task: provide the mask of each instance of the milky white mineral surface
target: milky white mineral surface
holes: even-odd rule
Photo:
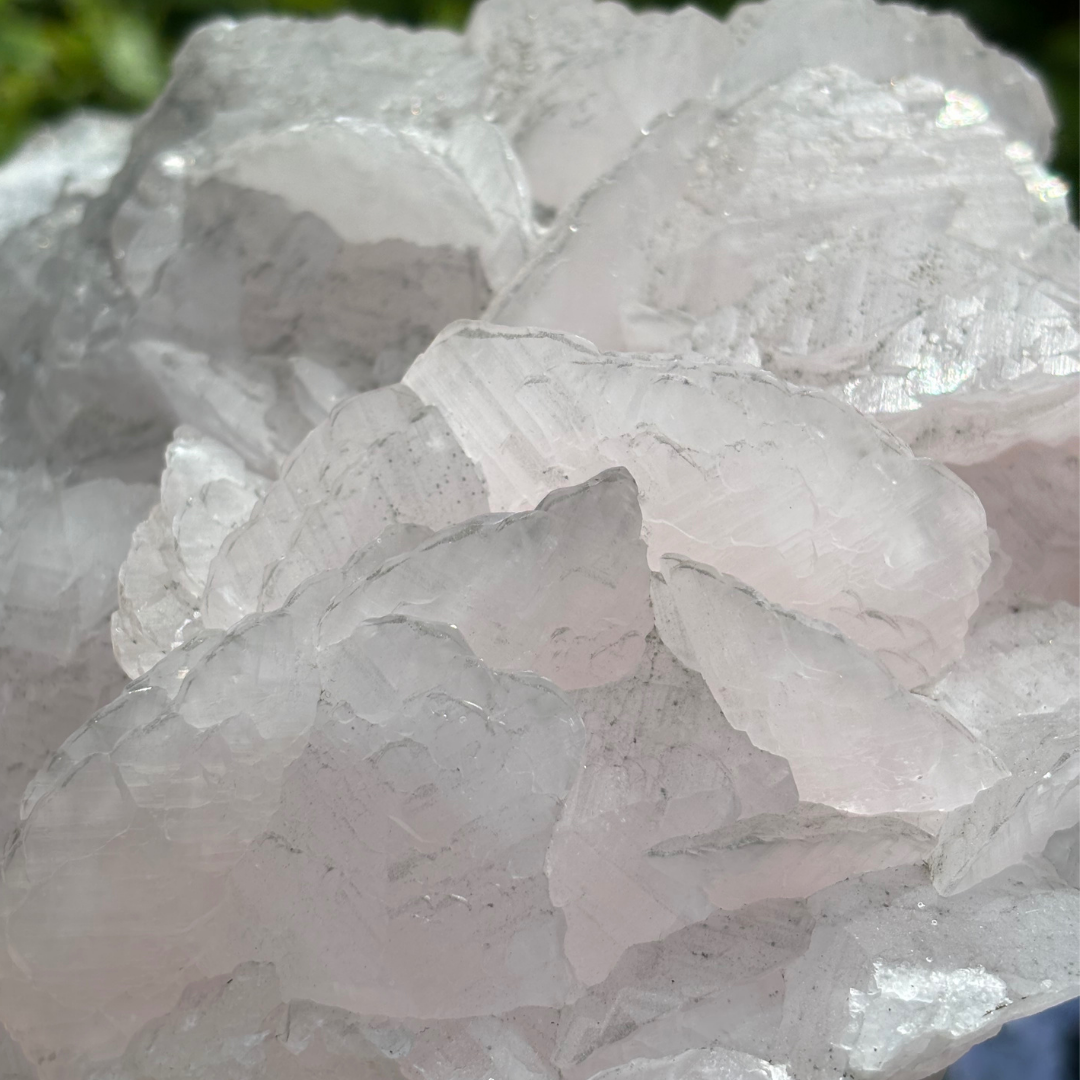
[[[352,584],[347,570],[314,576],[280,611],[249,617],[232,634],[197,637],[150,672],[65,746],[24,802],[24,842],[5,880],[12,926],[28,917],[18,965],[5,959],[5,986],[21,985],[18,1027],[40,1046],[55,1025],[80,1031],[71,1050],[111,1050],[188,980],[230,968],[249,951],[276,963],[291,992],[359,1011],[405,1016],[480,1016],[518,1005],[559,1005],[574,985],[560,945],[561,921],[547,894],[544,858],[559,811],[577,769],[585,738],[583,722],[554,685],[532,673],[503,674],[480,661],[457,630],[451,609],[437,623],[395,614],[356,620],[343,634],[318,633]],[[525,547],[518,561],[524,576],[547,568],[550,548],[569,547],[582,526],[600,527],[607,507],[587,485],[575,513],[538,515],[543,543]],[[595,573],[612,554],[583,548],[578,565],[565,557],[555,564],[570,579]],[[574,671],[594,656],[594,635],[585,632],[566,639],[564,657]],[[544,598],[557,624],[582,617],[573,591]],[[649,580],[641,549],[636,593],[647,612]],[[73,891],[89,901],[58,926],[57,917]],[[105,1026],[82,1006],[90,994],[115,1021]],[[429,962],[433,950],[454,959],[437,980]],[[149,975],[162,994],[134,990]],[[587,610],[602,633],[608,612]],[[115,941],[116,919],[126,923],[125,945]],[[468,593],[456,599],[462,617],[468,613]],[[529,519],[505,519],[529,533]],[[484,517],[473,528],[497,524]]]
[[[982,460],[1027,437],[1048,443],[1075,434],[1079,341],[1076,324],[1078,266],[1074,230],[1067,224],[1066,185],[1032,166],[1033,150],[992,119],[982,100],[926,78],[870,80],[836,64],[800,71],[740,103],[694,102],[659,120],[625,160],[561,219],[529,266],[489,309],[495,321],[572,330],[608,350],[697,351],[739,359],[806,385],[823,387],[886,422],[922,453],[964,464]],[[608,257],[615,247],[623,253],[615,270]]]
[[[24,788],[57,748],[91,713],[114,698],[125,681],[113,658],[109,640],[109,615],[116,603],[116,577],[132,532],[155,498],[152,487],[107,477],[64,486],[39,467],[26,470],[0,470],[0,761],[0,833],[6,836],[19,823],[18,805]]]
[[[389,525],[406,523],[438,530],[490,510],[483,477],[458,444],[438,411],[424,406],[414,394],[399,385],[347,398],[298,447],[282,465],[279,476],[245,521],[220,547],[209,567],[203,604],[207,625],[225,629],[250,612],[279,608],[295,587],[316,572],[341,567],[357,549],[373,540]]]
[[[1058,445],[1045,445],[1029,441],[1017,444],[997,457],[969,466],[957,466],[953,469],[978,495],[986,510],[988,525],[993,528],[1007,556],[1006,574],[992,606],[1034,599],[1047,602],[1065,600],[1075,607],[1080,601],[1080,438],[1074,437]]]
[[[1080,505],[1078,501],[1078,245],[1062,182],[1046,170],[1055,123],[1039,81],[952,17],[866,0],[764,0],[718,21],[692,9],[644,13],[590,0],[480,0],[461,35],[354,19],[214,21],[182,46],[163,97],[138,121],[83,115],[44,131],[0,171],[0,1075],[27,1080],[925,1080],[1006,1023],[1076,996],[1080,982]]]
[[[320,624],[320,642],[327,645],[342,641],[364,620],[390,615],[412,616],[457,627],[481,659],[499,668],[536,671],[565,689],[607,684],[632,672],[640,660],[653,619],[649,599],[650,580],[635,484],[627,470],[616,467],[575,488],[552,492],[530,514],[492,515],[444,530],[340,591]]]
[[[730,576],[674,556],[664,558],[664,573],[673,596],[675,613],[707,684],[731,724],[748,733],[757,746],[788,758],[801,798],[858,814],[947,810],[969,803],[979,791],[1004,775],[1004,770],[964,726],[919,695],[906,693],[881,663],[830,625],[811,621],[767,601],[760,593]]]
[[[129,152],[133,123],[126,118],[102,113],[83,112],[75,114],[57,125],[40,130],[5,164],[0,175],[0,241],[15,229],[48,212],[61,197],[96,196],[103,193]]]
[[[267,483],[266,479],[248,469],[237,451],[191,428],[180,427],[166,450],[160,502],[132,534],[131,547],[119,573],[119,606],[112,619],[112,638],[117,660],[130,676],[142,675],[201,623],[200,607],[212,559],[231,532],[246,522]]]
[[[956,715],[993,750],[1011,774],[977,796],[968,807],[952,811],[943,826],[931,866],[936,886],[943,892],[956,892],[1017,862],[1021,852],[1041,851],[1055,834],[1076,826],[1080,820],[1080,698],[1080,640],[1075,609],[1063,602],[1051,607],[1032,606],[1010,611],[973,631],[965,658],[932,688],[932,695]]]
[[[984,511],[973,494],[950,473],[912,453],[880,428],[822,393],[801,391],[747,365],[721,363],[697,353],[670,356],[600,353],[589,342],[562,334],[461,324],[448,328],[412,367],[404,380],[422,398],[439,408],[467,453],[483,471],[493,509],[517,510],[553,485],[579,482],[606,465],[625,464],[639,482],[651,564],[658,569],[664,552],[678,552],[731,573],[797,610],[828,620],[877,653],[909,685],[920,684],[959,654],[978,583],[988,564]]]

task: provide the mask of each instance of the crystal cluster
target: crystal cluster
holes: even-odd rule
[[[1080,599],[1078,254],[1062,183],[1044,169],[1054,122],[1038,80],[950,17],[862,0],[765,0],[717,21],[694,10],[642,14],[591,0],[482,0],[462,35],[357,20],[211,22],[186,43],[162,98],[136,123],[81,115],[37,137],[0,172],[0,827],[0,1075],[36,1080],[923,1080],[1002,1025],[1077,994],[1080,893]]]

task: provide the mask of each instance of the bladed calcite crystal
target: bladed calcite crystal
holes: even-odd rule
[[[657,116],[710,92],[732,51],[732,36],[727,27],[689,6],[666,15],[658,12],[633,13],[618,3],[582,3],[577,0],[549,0],[541,5],[524,0],[492,0],[477,7],[468,25],[467,42],[490,69],[482,100],[485,113],[506,130],[529,177],[534,198],[548,214],[565,208],[626,155],[646,126]]]
[[[361,1012],[440,1017],[483,1015],[521,1006],[562,1004],[572,982],[560,945],[560,923],[548,897],[542,862],[557,812],[575,769],[583,735],[582,725],[555,690],[530,678],[502,676],[478,663],[460,636],[399,617],[361,624],[348,639],[320,649],[323,723],[317,722],[297,760],[285,771],[279,808],[230,875],[225,900],[208,933],[215,961],[236,952],[274,959],[289,989]],[[437,970],[428,961],[435,951],[447,962]]]
[[[261,1080],[267,1076],[288,1080],[450,1080],[463,1075],[493,1074],[523,1080],[553,1080],[555,1073],[544,1063],[543,1046],[537,1047],[536,1031],[547,1018],[544,1010],[518,1010],[504,1018],[419,1024],[378,1017],[363,1017],[305,1000],[282,1000],[280,984],[273,964],[245,963],[228,974],[191,985],[173,1012],[147,1025],[130,1043],[122,1057],[91,1071],[89,1080],[140,1080],[144,1077],[186,1076],[198,1080]]]
[[[923,868],[907,867],[859,876],[817,893],[807,901],[760,901],[733,913],[718,913],[659,942],[632,947],[608,979],[564,1010],[556,1058],[568,1080],[589,1080],[608,1063],[644,1058],[667,1061],[710,1042],[784,1065],[797,1077],[919,1080],[1010,1019],[1038,1009],[1031,995],[1044,1002],[1065,998],[1078,966],[1073,952],[1054,954],[1054,941],[1037,936],[1060,919],[1075,919],[1075,893],[1051,873],[1024,866],[957,897],[941,898],[933,888]]]
[[[394,386],[347,398],[297,448],[281,467],[280,475],[244,523],[225,540],[209,568],[203,604],[207,625],[225,629],[250,612],[276,609],[296,587],[314,573],[342,566],[357,549],[375,539],[385,527],[398,523],[422,525],[437,530],[489,511],[482,474],[459,446],[438,411],[426,407],[406,387]]]
[[[931,855],[935,834],[897,814],[867,815],[844,813],[822,805],[802,803],[793,812],[758,814],[734,825],[697,835],[683,836],[653,846],[647,854],[669,875],[700,887],[715,907],[734,910],[765,897],[803,897],[858,873],[921,862]]]
[[[433,31],[414,33],[348,18],[324,24],[280,24],[266,20],[214,24],[196,33],[178,57],[167,89],[133,135],[131,152],[105,196],[51,244],[50,257],[20,279],[3,335],[15,347],[35,352],[37,369],[31,400],[48,402],[54,413],[35,435],[47,441],[60,438],[89,413],[106,412],[118,430],[137,431],[152,423],[191,422],[217,438],[227,434],[253,466],[270,470],[308,428],[294,369],[311,362],[355,391],[397,380],[405,366],[451,318],[476,315],[524,257],[531,235],[524,178],[500,131],[470,108],[484,69],[451,34]]]
[[[320,623],[320,642],[329,645],[347,638],[363,620],[390,615],[410,616],[455,625],[481,660],[500,668],[536,671],[567,690],[613,682],[636,668],[653,623],[649,600],[650,576],[641,531],[636,484],[624,468],[608,470],[579,487],[551,493],[530,513],[483,518],[440,532],[341,591]]]
[[[837,64],[876,82],[922,76],[950,86],[958,85],[987,102],[998,120],[1014,138],[1028,140],[1042,160],[1049,152],[1056,122],[1040,81],[1014,59],[986,46],[957,16],[948,13],[932,14],[907,5],[881,5],[869,0],[822,0],[808,5],[795,0],[779,0],[771,3],[739,6],[726,23],[740,46],[733,53],[717,97],[729,103],[738,103],[757,90],[782,80],[794,70]]]
[[[971,805],[952,812],[943,826],[931,865],[936,885],[942,893],[958,892],[1016,863],[1024,854],[1041,852],[1054,835],[1076,826],[1080,817],[1080,696],[1080,631],[1073,606],[1061,602],[1051,607],[1030,606],[1006,613],[973,631],[965,657],[932,690],[932,695],[982,738],[1009,770],[1010,775],[976,796]]]
[[[691,833],[704,833],[756,815],[793,809],[799,797],[785,760],[759,749],[729,724],[700,676],[681,665],[656,634],[651,634],[639,666],[625,678],[599,687],[580,690],[573,696],[588,733],[585,757],[547,855],[551,894],[568,923],[564,949],[579,978],[590,985],[601,981],[629,945],[652,940],[706,916],[712,906],[697,883],[685,884],[662,861],[650,857],[658,844]]]
[[[669,555],[663,564],[677,616],[699,662],[702,675],[730,723],[748,733],[757,746],[787,758],[801,798],[858,814],[947,810],[970,803],[977,793],[1005,775],[1005,771],[968,729],[920,695],[906,693],[882,663],[833,628],[770,603],[756,590],[711,568]]]
[[[112,637],[117,660],[132,678],[143,674],[201,624],[201,601],[212,560],[228,535],[246,521],[267,484],[266,478],[249,470],[235,450],[191,428],[180,427],[166,451],[160,502],[135,530],[130,551],[119,572],[119,606],[112,620]]]
[[[488,316],[498,322],[571,330],[610,350],[699,351],[760,366],[795,382],[824,388],[881,419],[922,453],[965,464],[993,456],[1026,438],[1049,442],[1075,433],[1079,338],[1076,329],[1078,267],[1074,232],[1066,223],[1065,186],[1045,173],[1031,174],[1032,151],[991,121],[982,100],[925,79],[866,79],[836,65],[798,72],[732,108],[712,102],[688,105],[658,122],[632,153],[559,222],[529,267],[492,305]],[[1050,254],[1063,230],[1070,246],[1060,259]],[[606,255],[616,246],[625,253],[613,274]]]
[[[651,565],[657,570],[665,552],[678,552],[740,577],[777,600],[832,623],[877,652],[908,686],[923,682],[959,654],[978,583],[988,563],[984,512],[972,493],[952,475],[919,458],[852,409],[816,392],[802,392],[748,366],[720,364],[696,353],[675,357],[600,352],[587,341],[551,332],[459,324],[447,329],[412,367],[404,380],[421,398],[440,409],[467,454],[480,464],[493,510],[519,510],[552,486],[580,482],[605,466],[626,465],[638,479]]]
[[[18,824],[18,805],[25,787],[59,745],[95,711],[121,691],[124,680],[115,663],[109,641],[108,619],[115,602],[116,578],[131,532],[154,499],[149,485],[125,483],[116,479],[95,479],[64,487],[41,468],[25,470],[0,470],[0,749],[3,771],[0,781],[0,834],[5,836]]]
[[[717,20],[689,8],[665,15],[587,0],[480,0],[462,32],[399,29],[363,19],[213,21],[178,52],[168,88],[138,121],[83,115],[44,131],[0,172],[0,1074],[32,1080],[925,1080],[1004,1024],[1075,996],[1080,982],[1077,233],[1066,217],[1066,186],[1046,170],[1055,124],[1039,80],[951,17],[868,0],[764,0]]]
[[[407,614],[381,611],[373,618],[348,606],[379,575],[362,556],[343,570],[315,575],[278,611],[254,615],[223,637],[195,638],[165,659],[169,676],[155,683],[160,664],[69,742],[25,800],[21,845],[6,874],[8,927],[23,941],[8,987],[32,972],[23,1007],[11,1002],[36,1043],[53,1024],[81,1030],[76,1045],[98,1052],[154,1014],[155,998],[135,992],[144,962],[173,986],[253,958],[274,962],[289,992],[359,1011],[404,1016],[471,1016],[518,1006],[557,1006],[566,1000],[575,981],[561,947],[562,919],[549,897],[544,859],[562,803],[579,766],[586,733],[581,718],[553,684],[534,674],[503,674],[482,663],[451,624],[477,625],[468,590],[445,595],[436,623],[416,618],[415,586],[440,565],[485,570],[502,556],[523,580],[551,586],[535,598],[541,627],[571,628],[554,642],[555,673],[612,675],[610,655],[625,663],[650,629],[649,580],[633,481],[617,470],[579,489],[555,493],[533,514],[483,519],[399,554],[401,543],[383,547],[382,579],[400,591]],[[72,890],[93,898],[59,934],[50,913]],[[458,940],[457,959],[437,981],[425,958]],[[79,1002],[91,988],[114,1022],[104,1030]],[[530,626],[521,619],[490,639],[515,659],[513,640]],[[129,921],[128,946],[114,950],[115,919]],[[503,589],[509,618],[523,598]],[[630,604],[628,617],[604,597]]]

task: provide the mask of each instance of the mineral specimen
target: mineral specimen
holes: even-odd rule
[[[1003,775],[987,752],[964,727],[917,695],[907,695],[882,665],[827,624],[813,622],[770,603],[747,585],[709,568],[667,555],[663,568],[674,597],[674,609],[712,693],[732,725],[746,731],[757,746],[788,758],[801,797],[857,814],[950,809],[971,802],[977,792]]]
[[[1005,614],[972,632],[965,658],[932,688],[932,695],[947,707],[991,748],[1012,774],[975,797],[970,806],[951,814],[943,827],[932,864],[935,883],[942,893],[956,892],[1019,861],[1023,853],[1042,850],[1054,835],[1080,822],[1077,792],[1080,779],[1080,643],[1075,608],[1062,603],[1049,608],[1031,606]]]
[[[24,788],[68,735],[123,688],[123,674],[118,671],[109,646],[109,615],[115,604],[117,572],[133,529],[155,497],[149,485],[128,484],[112,477],[63,486],[40,467],[27,470],[0,470],[0,748],[4,774],[0,789],[0,833],[6,834],[18,823],[18,803]]]
[[[1074,434],[1077,418],[1077,247],[1066,217],[1065,186],[1047,174],[1030,174],[1031,149],[991,122],[981,101],[922,78],[879,83],[834,66],[800,72],[732,108],[712,101],[689,105],[657,123],[626,159],[560,221],[526,271],[490,307],[495,321],[572,330],[606,349],[695,350],[738,358],[800,383],[822,387],[885,421],[920,452],[963,464],[983,460],[1028,437],[1050,443]],[[625,253],[612,273],[608,253],[617,246]],[[1064,242],[1069,250],[1058,259],[1053,249]]]
[[[132,123],[122,118],[106,114],[82,113],[74,115],[55,127],[41,130],[25,144],[0,172],[0,241],[17,228],[48,212],[60,197],[99,196],[123,163],[130,147]]]
[[[134,530],[130,551],[119,572],[119,606],[112,619],[112,638],[117,660],[131,677],[144,673],[187,636],[200,621],[199,607],[213,557],[229,534],[246,521],[265,486],[265,479],[247,469],[239,453],[194,429],[180,427],[166,451],[160,501],[147,519]]]
[[[319,23],[265,18],[207,24],[181,49],[163,97],[136,123],[79,116],[38,137],[0,173],[0,832],[0,1074],[33,1080],[924,1080],[1003,1024],[1077,994],[1080,907],[1077,234],[1066,218],[1064,185],[1045,170],[1054,124],[1038,80],[951,18],[865,0],[764,0],[718,21],[693,10],[638,14],[612,2],[481,0],[463,34],[397,29],[349,17]]]
[[[626,464],[639,483],[652,567],[668,552],[678,552],[737,575],[777,600],[831,622],[874,651],[909,685],[918,685],[957,656],[986,563],[984,514],[977,500],[951,474],[920,458],[866,419],[822,394],[803,392],[746,366],[723,364],[697,354],[670,357],[600,353],[586,341],[550,332],[469,326],[449,327],[410,369],[404,382],[441,410],[467,454],[480,465],[493,509],[518,510],[554,485],[579,482],[605,465]]]
[[[602,981],[629,945],[656,939],[708,916],[712,903],[697,883],[686,884],[654,852],[663,842],[689,834],[703,834],[764,813],[789,811],[797,805],[798,793],[785,760],[757,748],[729,724],[700,676],[684,667],[652,633],[640,666],[625,679],[577,692],[573,697],[589,736],[577,781],[568,797],[547,858],[551,894],[566,918],[565,952],[580,979],[589,985]],[[757,866],[741,880],[753,880]]]
[[[244,524],[223,543],[208,572],[204,605],[208,625],[226,629],[247,613],[277,608],[299,584],[315,572],[340,567],[359,548],[373,540],[388,526],[403,521],[437,530],[489,510],[481,474],[456,443],[439,412],[425,406],[405,388],[396,386],[348,398],[285,461],[275,482]]]
[[[320,643],[342,642],[364,620],[395,613],[456,626],[482,660],[500,668],[535,671],[568,690],[619,680],[636,667],[653,621],[649,601],[650,578],[641,531],[636,485],[626,469],[606,471],[580,487],[552,492],[530,513],[478,518],[439,533],[340,591],[320,624]]]

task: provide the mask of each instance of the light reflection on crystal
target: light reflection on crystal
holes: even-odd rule
[[[937,126],[945,129],[970,126],[986,122],[989,118],[989,111],[983,101],[976,96],[957,90],[947,90],[944,95],[947,103],[938,114],[936,121]]]
[[[718,21],[696,10],[642,13],[588,0],[481,0],[463,33],[402,30],[359,19],[217,21],[194,34],[128,153],[129,124],[86,117],[52,128],[0,173],[0,660],[0,832],[0,1072],[25,1080],[794,1080],[924,1080],[1006,1021],[1077,993],[1078,783],[1077,244],[1060,181],[1045,170],[1054,120],[1039,82],[952,17],[863,0],[765,0]]]

